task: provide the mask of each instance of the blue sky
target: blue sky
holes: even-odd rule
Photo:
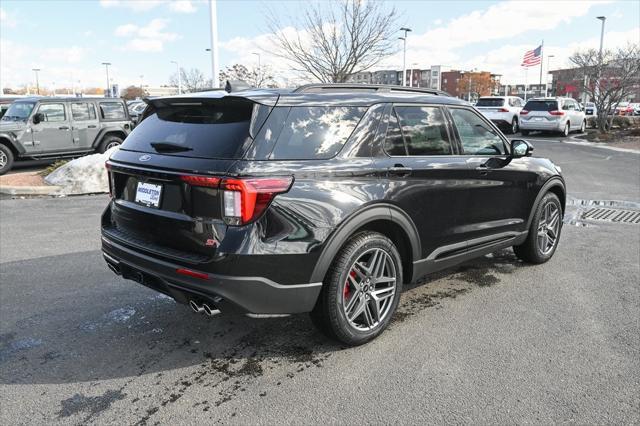
[[[33,82],[32,68],[41,68],[40,84],[62,86],[76,85],[104,87],[104,60],[112,63],[112,80],[122,86],[143,82],[152,85],[166,84],[175,67],[170,61],[179,61],[184,68],[199,68],[209,77],[211,68],[210,55],[205,50],[209,45],[209,3],[200,1],[127,0],[80,0],[72,1],[0,0],[0,74],[4,86],[15,86]],[[402,14],[402,23],[413,29],[408,42],[408,65],[418,67],[442,64],[458,69],[480,69],[500,73],[508,83],[525,80],[519,64],[525,50],[536,47],[544,38],[547,54],[555,54],[550,68],[563,67],[569,54],[578,48],[597,47],[601,23],[594,18],[599,15],[607,15],[605,46],[614,47],[640,40],[640,2],[634,0],[612,1],[539,1],[527,2],[451,1],[445,2],[412,0],[385,3],[387,7],[394,7]],[[272,67],[275,75],[293,77],[287,65],[269,53],[273,48],[269,41],[269,32],[265,14],[270,9],[283,16],[298,16],[308,3],[292,1],[242,1],[218,0],[217,5],[221,67],[238,62],[254,67],[258,58],[251,52],[261,52],[262,61]],[[398,43],[398,53],[387,59],[378,68],[402,68],[402,57]]]

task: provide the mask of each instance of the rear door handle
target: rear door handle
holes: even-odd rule
[[[94,125],[88,125],[88,128],[95,128],[98,126]]]
[[[413,169],[409,167],[405,167],[401,165],[396,165],[388,168],[388,171],[389,175],[400,176],[407,176],[411,174]]]
[[[57,128],[60,130],[69,130],[69,127],[67,126],[61,126]]]

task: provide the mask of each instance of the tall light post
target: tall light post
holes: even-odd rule
[[[182,94],[181,75],[179,64],[177,61],[172,61],[170,62],[176,65],[176,70],[178,78],[178,93],[179,95]]]
[[[599,94],[600,84],[600,73],[602,69],[603,55],[603,46],[604,32],[606,17],[604,16],[599,16],[595,19],[601,20],[601,30],[600,41],[598,61],[598,70],[596,78],[596,86],[594,91],[597,98]]]
[[[409,32],[413,31],[409,28],[403,27],[399,31],[404,31],[404,35],[403,37],[399,37],[399,39],[403,40],[403,79],[402,86],[406,86],[406,48],[408,32]]]
[[[261,69],[261,54],[256,52],[253,52],[252,55],[256,55],[258,59],[258,71],[257,76],[256,87],[260,88],[262,70]]]
[[[139,76],[140,80],[140,88],[142,91],[143,87],[143,83],[144,75],[141,75]]]
[[[553,55],[547,55],[547,74],[549,74],[550,70],[550,66],[551,58],[556,57]],[[547,97],[549,96],[548,89],[548,75],[545,82],[545,97]],[[552,83],[553,81],[553,74],[552,76]]]
[[[105,97],[111,97],[110,79],[109,76],[109,66],[112,64],[109,62],[103,62],[102,65],[104,65],[106,70],[106,76],[107,82],[105,94]]]
[[[42,69],[36,68],[32,69],[32,72],[33,70],[35,74],[36,86],[38,96],[40,94],[39,89],[39,85],[38,72]]]
[[[217,19],[217,0],[209,0],[210,12],[210,30],[211,54],[212,76],[212,84],[213,88],[219,87],[219,71],[218,42]]]

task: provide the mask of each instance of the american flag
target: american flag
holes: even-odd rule
[[[521,66],[525,67],[529,67],[541,64],[542,44],[535,49],[526,52],[523,59]]]

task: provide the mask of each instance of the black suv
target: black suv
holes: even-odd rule
[[[102,218],[102,249],[109,267],[115,272],[190,305],[194,311],[213,315],[228,309],[252,314],[275,315],[310,312],[315,324],[332,337],[356,346],[382,333],[397,307],[403,285],[424,275],[512,245],[518,257],[533,263],[546,262],[558,245],[565,205],[565,185],[559,169],[550,160],[530,157],[533,148],[524,140],[508,141],[493,124],[465,102],[435,91],[380,86],[310,85],[290,91],[211,92],[151,99],[140,123],[107,163],[112,199]]]

